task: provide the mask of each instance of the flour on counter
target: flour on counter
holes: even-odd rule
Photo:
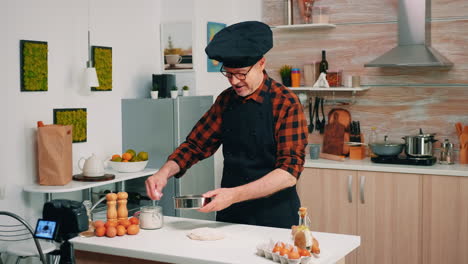
[[[190,239],[195,240],[209,241],[214,240],[220,240],[225,238],[225,234],[222,232],[218,230],[213,228],[204,227],[202,228],[197,228],[192,230],[187,233],[187,235]]]

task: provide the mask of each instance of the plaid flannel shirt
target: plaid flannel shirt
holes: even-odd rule
[[[179,165],[181,170],[175,177],[181,177],[185,172],[189,168],[199,161],[209,157],[214,154],[222,143],[221,136],[222,114],[232,100],[239,100],[244,103],[251,99],[259,103],[263,103],[265,93],[269,92],[271,97],[273,112],[275,137],[277,148],[275,168],[279,168],[288,172],[298,179],[303,170],[308,134],[307,125],[302,106],[297,97],[292,91],[272,79],[270,92],[265,82],[269,77],[265,72],[263,84],[252,94],[244,98],[237,95],[231,87],[223,91],[217,98],[215,102],[196,124],[183,143],[168,157],[168,160],[173,160]]]

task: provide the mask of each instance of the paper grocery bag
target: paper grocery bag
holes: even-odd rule
[[[64,185],[68,183],[72,180],[72,126],[68,125],[67,126],[59,125],[46,125],[48,126],[38,127],[37,135],[38,153],[38,184],[52,186],[56,185]]]

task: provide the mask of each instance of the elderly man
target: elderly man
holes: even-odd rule
[[[307,126],[301,104],[295,94],[281,84],[269,78],[265,70],[266,59],[262,56],[273,47],[272,32],[266,24],[255,21],[246,21],[225,28],[216,34],[205,50],[210,59],[214,59],[222,63],[221,73],[227,78],[231,86],[222,92],[211,107],[197,123],[185,141],[169,156],[167,161],[160,170],[146,180],[147,193],[151,199],[159,199],[169,177],[181,177],[185,171],[197,162],[214,154],[221,144],[223,145],[224,164],[221,188],[202,194],[206,197],[213,197],[212,201],[198,211],[205,212],[217,211],[217,220],[226,222],[288,228],[297,223],[300,203],[295,186],[298,178],[303,169],[305,153],[304,149],[307,144]]]

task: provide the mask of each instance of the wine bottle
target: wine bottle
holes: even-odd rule
[[[326,59],[326,51],[324,50],[322,50],[322,60],[320,62],[319,67],[320,73],[325,73],[326,75],[328,68],[328,63]]]

